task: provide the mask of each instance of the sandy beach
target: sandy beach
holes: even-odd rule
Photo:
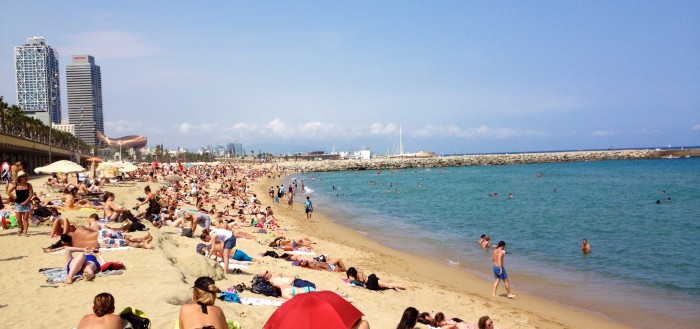
[[[147,223],[156,250],[135,249],[103,252],[106,261],[121,261],[127,268],[121,275],[100,276],[91,282],[78,281],[72,285],[59,284],[49,285],[38,269],[52,267],[64,267],[66,262],[63,254],[44,253],[41,249],[57,241],[47,236],[49,226],[29,227],[29,237],[17,236],[16,229],[0,231],[0,309],[1,327],[24,328],[74,328],[84,314],[91,313],[93,296],[102,292],[109,292],[115,296],[117,312],[128,306],[139,309],[148,315],[155,328],[173,328],[182,304],[190,302],[193,282],[199,276],[208,275],[217,280],[217,286],[222,290],[240,283],[250,284],[253,274],[269,269],[274,275],[297,276],[315,283],[320,290],[336,291],[353,299],[355,306],[364,313],[372,328],[395,328],[405,308],[411,305],[421,311],[445,313],[449,317],[457,317],[474,324],[483,315],[490,315],[498,328],[627,328],[622,324],[582,311],[574,310],[518,291],[518,298],[491,297],[491,282],[443,264],[385,247],[350,229],[337,225],[322,211],[314,212],[312,223],[306,221],[300,196],[293,210],[285,210],[286,204],[272,202],[267,193],[267,187],[279,184],[279,180],[263,179],[250,185],[264,206],[271,206],[281,226],[288,230],[285,234],[292,238],[305,236],[317,242],[314,248],[316,254],[327,254],[332,258],[342,258],[347,266],[353,266],[366,273],[376,273],[381,279],[401,283],[409,288],[403,292],[390,290],[378,292],[348,286],[342,280],[345,274],[317,271],[295,267],[283,260],[264,257],[262,263],[250,265],[244,273],[223,275],[218,265],[194,252],[199,239],[180,236],[180,229],[169,227],[158,229]],[[229,319],[238,321],[242,328],[261,328],[267,319],[277,308],[269,306],[252,306],[216,301]],[[116,203],[131,209],[143,193],[144,182],[131,187],[110,187],[105,189],[116,194]],[[265,234],[255,234],[256,239],[239,239],[237,247],[253,257],[272,249],[266,245],[274,238]],[[63,211],[62,215],[78,225],[83,225],[93,210]],[[52,194],[42,187],[47,177],[37,177],[30,180],[36,191]],[[271,299],[245,291],[240,296]],[[146,232],[135,232],[134,236],[142,236]],[[151,183],[151,187],[159,187],[159,183]]]

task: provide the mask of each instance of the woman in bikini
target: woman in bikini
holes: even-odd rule
[[[62,218],[60,214],[56,208],[52,208],[51,211],[51,217],[53,221],[51,233],[50,231],[49,236],[52,237],[57,237],[70,232],[74,232],[76,229],[76,227],[70,223],[70,221],[66,218]]]
[[[31,213],[31,197],[33,194],[33,190],[32,186],[28,181],[28,175],[23,171],[18,171],[16,181],[8,187],[6,192],[9,198],[15,200],[15,210],[18,226],[19,224],[18,236],[24,233],[25,237],[28,237],[29,217]],[[15,195],[10,194],[14,191]]]
[[[115,194],[111,192],[106,192],[103,199],[105,203],[104,206],[104,216],[106,220],[116,221],[120,216],[124,212],[128,210],[122,206],[118,208],[114,203],[115,198]]]
[[[82,277],[88,281],[93,280],[95,276],[100,270],[101,264],[105,262],[100,253],[98,248],[94,248],[88,247],[84,248],[76,247],[66,247],[65,252],[67,264],[66,269],[68,273],[65,283],[70,285],[73,281],[73,277],[77,275],[82,275]],[[73,256],[73,252],[81,252],[77,256]]]
[[[186,304],[182,305],[179,316],[179,329],[197,328],[224,329],[228,328],[225,316],[223,312],[219,307],[214,305],[216,299],[216,295],[219,290],[216,286],[214,280],[209,277],[199,277],[194,284],[191,304]]]
[[[397,289],[405,290],[407,288],[405,286],[390,282],[380,280],[375,274],[371,274],[366,278],[363,272],[358,272],[354,267],[350,267],[346,272],[347,277],[350,281],[350,283],[357,285],[366,287],[367,289],[374,290]]]
[[[294,248],[303,247],[312,248],[312,245],[316,243],[307,238],[303,237],[297,240],[292,239],[288,239],[284,237],[278,237],[272,241],[269,245],[271,247],[283,247],[281,248],[288,247]]]
[[[90,200],[82,199],[78,199],[77,194],[77,188],[73,186],[69,186],[64,189],[64,194],[62,198],[63,204],[62,206],[54,206],[54,208],[61,210],[76,210],[80,208],[87,208],[100,209],[104,206],[94,206]]]
[[[345,272],[346,269],[341,259],[337,258],[335,259],[329,260],[325,262],[304,260],[299,261],[301,267],[319,270],[335,272]]]

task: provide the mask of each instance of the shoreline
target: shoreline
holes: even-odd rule
[[[491,297],[491,282],[464,269],[452,267],[444,263],[389,247],[371,239],[356,230],[333,221],[330,215],[322,211],[314,211],[311,224],[302,219],[295,219],[299,231],[310,237],[337,243],[362,252],[364,256],[361,261],[346,261],[348,265],[363,269],[367,273],[376,273],[380,278],[388,275],[391,281],[396,276],[403,282],[410,281],[409,290],[419,287],[429,287],[429,291],[442,290],[447,294],[454,294],[459,306],[467,306],[472,309],[483,308],[483,315],[487,314],[496,319],[501,328],[521,327],[576,328],[602,327],[609,328],[631,328],[629,325],[617,322],[602,315],[564,305],[536,296],[524,291],[519,291],[517,298],[512,300],[504,297]],[[451,305],[430,305],[430,311],[440,311],[460,317],[465,315],[459,308],[454,311],[447,312]],[[251,187],[259,195],[266,195],[265,182],[260,182]],[[391,311],[397,323],[402,310]],[[417,303],[407,303],[404,308],[410,306],[423,310]],[[279,213],[280,204],[272,204],[275,214]],[[401,298],[404,291],[387,293],[396,294],[395,298]],[[470,323],[475,323],[477,318],[463,319]],[[498,314],[509,314],[508,321]],[[277,179],[268,183],[279,184],[281,180]],[[373,326],[376,319],[368,318]],[[463,305],[465,299],[469,301],[469,305]],[[344,255],[340,255],[345,260],[349,258]]]

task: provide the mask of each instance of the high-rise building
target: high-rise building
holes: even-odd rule
[[[240,143],[228,143],[226,147],[226,151],[227,155],[232,157],[244,155],[243,152],[242,144]]]
[[[96,65],[92,56],[86,55],[73,55],[71,64],[66,65],[67,98],[68,108],[68,121],[75,126],[75,135],[84,141],[89,145],[98,145],[97,132],[104,134],[104,127],[102,97],[101,72],[100,67]]]
[[[61,103],[59,77],[59,53],[46,44],[44,38],[35,36],[27,39],[27,44],[15,47],[14,51],[16,80],[17,100],[18,105],[27,115],[32,116],[42,121],[48,126],[52,123],[59,123],[61,119]]]

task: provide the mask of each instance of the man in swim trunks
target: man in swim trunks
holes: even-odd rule
[[[493,285],[493,289],[492,296],[496,296],[496,291],[499,284],[502,279],[506,288],[508,298],[513,298],[517,296],[511,293],[507,274],[503,264],[504,264],[504,256],[506,252],[505,249],[506,243],[503,241],[499,241],[497,248],[493,252],[492,257],[493,269],[495,280]]]
[[[345,272],[346,268],[341,259],[338,258],[330,260],[326,262],[313,261],[305,260],[300,261],[300,266],[303,267],[318,270],[322,270],[334,272]]]

